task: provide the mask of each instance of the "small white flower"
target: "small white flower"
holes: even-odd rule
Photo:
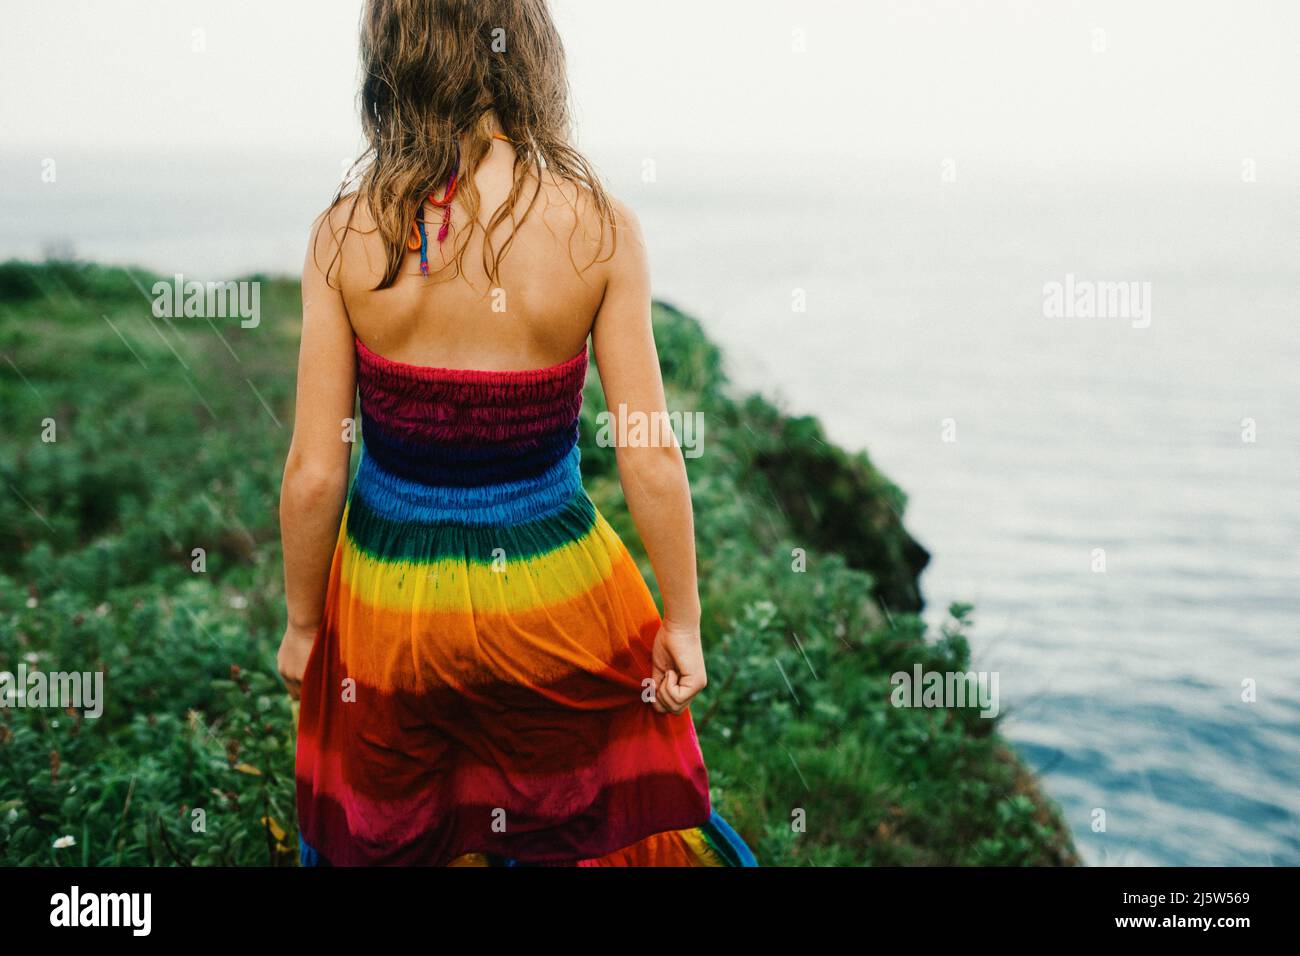
[[[26,607],[30,609],[36,608],[38,606],[38,602],[37,598],[33,597],[28,597],[26,603]]]
[[[39,662],[41,656],[36,652],[29,652],[24,655],[24,660],[30,664],[35,664]]]
[[[242,595],[233,595],[229,600],[229,605],[233,608],[239,610],[247,608],[248,604],[247,598]]]
[[[18,810],[15,808],[11,808],[8,812],[6,816],[7,822],[11,823],[15,822],[18,818]]]
[[[53,848],[60,849],[75,846],[75,837],[71,835],[67,835],[56,839],[53,843]]]
[[[95,612],[97,616],[102,617],[106,616],[110,612],[110,608],[109,604],[105,602],[96,607]]]

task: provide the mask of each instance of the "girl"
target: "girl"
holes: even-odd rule
[[[645,248],[634,215],[607,194],[583,157],[570,144],[564,52],[544,0],[369,0],[363,13],[361,107],[368,149],[355,190],[341,193],[314,226],[302,279],[304,311],[295,424],[280,502],[289,623],[278,655],[279,670],[300,705],[296,775],[304,864],[754,865],[749,849],[710,807],[707,776],[687,706],[706,685],[689,490],[681,452],[673,443],[616,448],[622,486],[663,594],[662,618],[629,552],[582,488],[576,442],[590,338],[609,408],[656,420],[666,405],[652,332]],[[359,391],[362,452],[350,493],[347,488],[354,402]]]

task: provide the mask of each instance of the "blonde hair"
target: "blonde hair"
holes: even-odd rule
[[[493,282],[499,281],[499,266],[541,192],[543,169],[559,180],[585,188],[599,217],[601,249],[607,224],[613,234],[615,222],[611,201],[588,161],[571,144],[571,119],[564,49],[545,0],[366,0],[361,23],[361,119],[368,146],[335,194],[332,209],[353,193],[368,207],[385,248],[385,270],[376,290],[390,287],[397,278],[415,217],[429,193],[440,193],[454,172],[459,172],[457,196],[464,204],[468,229],[459,230],[454,262],[459,275],[468,242],[478,224],[480,200],[472,175],[492,147],[486,119],[493,112],[517,152],[510,194],[487,223],[483,248],[483,268]],[[487,239],[508,217],[512,219],[510,233],[498,249]],[[534,184],[524,213],[515,221],[512,214],[530,177]],[[464,136],[469,144],[462,158],[458,144]],[[352,228],[354,202],[343,231]]]

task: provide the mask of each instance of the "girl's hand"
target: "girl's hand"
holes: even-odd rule
[[[678,715],[684,712],[692,698],[705,688],[707,681],[699,631],[698,627],[681,627],[663,623],[657,635],[652,649],[652,675],[656,691],[654,705],[656,712]]]
[[[277,668],[292,699],[299,700],[302,679],[317,633],[315,628],[297,627],[291,624],[287,628],[277,655]]]

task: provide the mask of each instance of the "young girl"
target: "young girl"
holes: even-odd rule
[[[369,147],[356,190],[341,194],[314,226],[302,281],[304,315],[294,432],[280,502],[289,618],[277,663],[291,693],[301,697],[296,772],[303,864],[755,865],[748,848],[711,808],[706,773],[687,705],[705,688],[691,503],[682,455],[672,443],[616,448],[622,487],[662,590],[662,619],[632,557],[583,489],[576,441],[590,336],[609,408],[641,417],[666,412],[652,330],[645,249],[634,215],[605,192],[586,161],[570,144],[564,52],[544,0],[369,0],[363,13],[361,107]],[[362,454],[350,492],[347,487],[355,397],[360,394]]]

